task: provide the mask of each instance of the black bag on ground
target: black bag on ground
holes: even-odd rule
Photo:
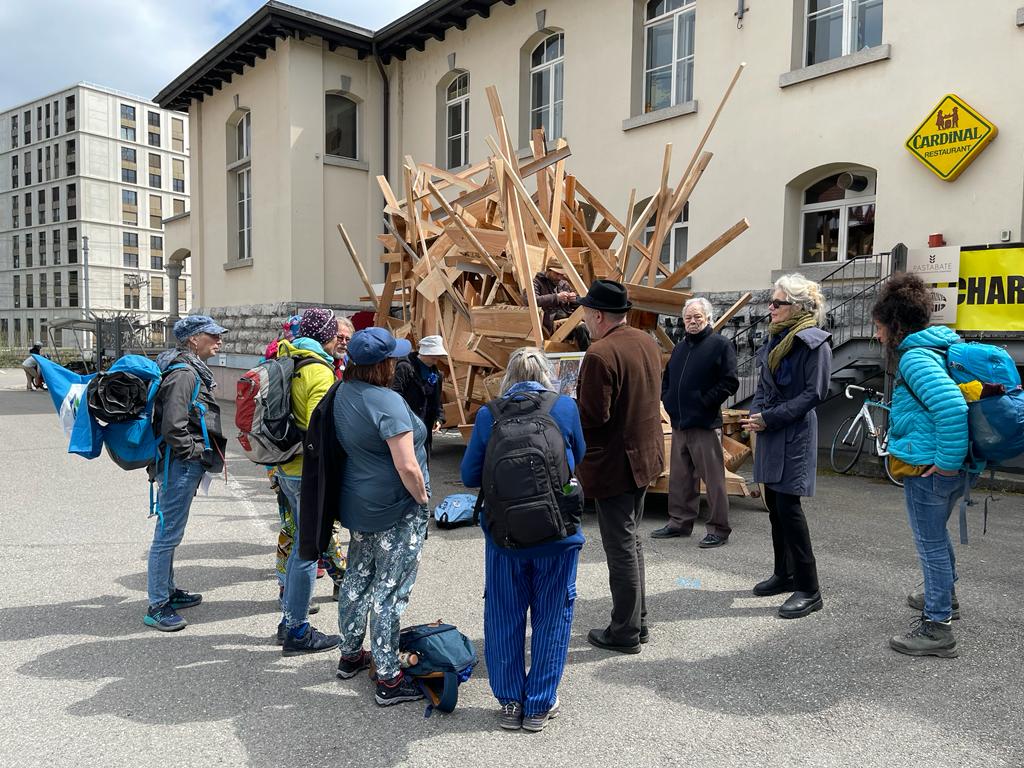
[[[581,497],[577,494],[563,494],[562,490],[571,480],[563,435],[550,413],[558,397],[555,392],[522,392],[513,397],[496,399],[487,404],[495,420],[486,450],[482,479],[484,513],[492,542],[506,548],[530,547],[574,534],[578,523],[567,520],[562,511],[563,503],[568,511],[579,506]]]

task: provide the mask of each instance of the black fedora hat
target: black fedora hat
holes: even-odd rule
[[[577,305],[600,311],[615,313],[626,313],[632,306],[629,301],[626,287],[618,282],[599,278],[592,283],[586,296],[577,299]]]

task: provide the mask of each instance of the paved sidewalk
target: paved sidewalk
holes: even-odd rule
[[[69,454],[47,394],[25,392],[20,370],[0,370],[0,473],[6,502],[0,541],[0,764],[4,766],[470,766],[911,766],[1021,766],[1024,747],[1021,588],[1024,583],[1024,496],[1004,496],[991,507],[988,535],[982,537],[980,506],[971,511],[972,544],[959,549],[963,618],[955,627],[962,651],[959,660],[910,659],[888,651],[885,640],[914,619],[903,598],[920,579],[899,490],[878,481],[825,475],[808,507],[826,608],[806,619],[785,622],[774,615],[781,598],[755,599],[749,587],[771,571],[768,517],[753,500],[733,500],[733,537],[724,549],[699,550],[694,539],[645,540],[652,639],[639,656],[614,656],[586,644],[587,629],[605,625],[610,604],[603,556],[594,520],[588,517],[570,659],[560,691],[563,713],[540,735],[499,731],[483,663],[462,690],[455,714],[424,719],[421,703],[378,709],[366,677],[344,682],[334,678],[335,653],[285,659],[271,641],[278,619],[273,563],[277,513],[264,474],[236,453],[229,457],[230,479],[214,481],[209,497],[198,497],[175,565],[180,586],[204,593],[204,604],[183,613],[191,624],[181,633],[163,635],[145,627],[145,557],[154,522],[147,520],[148,486],[143,472],[124,473],[105,457],[89,462]],[[477,530],[432,531],[405,621],[411,623],[443,618],[458,624],[482,649],[483,546]],[[461,447],[453,437],[436,442],[433,478],[436,498],[456,491]],[[328,582],[319,581],[315,626],[333,632],[336,619]],[[653,500],[643,524],[645,535],[665,522],[664,502]]]

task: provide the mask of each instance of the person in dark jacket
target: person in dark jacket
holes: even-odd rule
[[[699,510],[700,482],[705,482],[710,510],[705,536],[698,545],[702,548],[713,548],[726,544],[731,531],[728,521],[729,504],[725,484],[725,467],[720,433],[722,404],[739,389],[735,350],[730,342],[716,332],[712,326],[713,307],[704,297],[687,300],[683,310],[684,340],[676,345],[662,378],[662,402],[670,418],[672,429],[668,503],[669,523],[651,534],[652,538],[667,538],[690,535]]]
[[[491,690],[500,704],[499,725],[506,730],[540,731],[559,710],[557,691],[567,658],[576,591],[576,577],[579,554],[585,540],[581,526],[569,536],[532,547],[506,548],[492,541],[485,500],[481,521],[485,539],[484,648]],[[540,349],[525,346],[512,352],[501,387],[502,399],[523,400],[531,392],[555,392],[550,364]],[[469,488],[480,488],[495,417],[489,407],[478,410],[473,431],[461,464],[462,482]],[[561,431],[570,474],[583,458],[586,448],[576,404],[567,395],[559,395],[549,413]],[[525,654],[527,612],[532,626],[530,667],[527,673]]]
[[[182,630],[187,623],[176,611],[201,603],[202,596],[176,587],[173,575],[174,553],[183,536],[193,498],[205,471],[218,472],[223,468],[225,443],[221,425],[220,410],[213,393],[216,384],[212,372],[205,361],[218,352],[225,329],[206,316],[194,315],[180,319],[173,327],[178,347],[163,353],[156,359],[160,369],[165,372],[154,400],[153,427],[164,441],[157,462],[151,469],[159,483],[158,508],[160,512],[148,558],[147,586],[149,606],[143,620],[146,625],[166,632]]]
[[[897,384],[893,390],[888,449],[893,458],[900,459],[908,517],[924,578],[924,589],[908,595],[908,605],[921,613],[910,632],[892,637],[888,643],[894,651],[913,656],[930,655],[949,658],[959,655],[951,621],[961,618],[955,588],[957,577],[955,555],[947,527],[950,515],[969,478],[964,468],[969,444],[967,403],[947,368],[943,353],[963,339],[943,325],[929,326],[934,302],[931,291],[917,275],[898,274],[886,282],[872,312],[879,341],[899,358]]]
[[[575,309],[575,303],[578,298],[571,285],[566,279],[562,265],[556,257],[548,257],[544,271],[536,274],[533,279],[533,288],[538,306],[543,312],[542,325],[548,336],[555,331],[555,320],[568,318]],[[575,343],[581,351],[586,351],[590,343],[590,334],[585,324],[581,323],[567,339]],[[525,290],[523,296],[524,305],[528,302]]]
[[[443,373],[437,368],[437,363],[448,355],[444,347],[442,337],[436,335],[421,337],[417,350],[397,362],[391,388],[403,397],[413,412],[417,415],[427,428],[426,450],[429,459],[432,447],[432,435],[443,419],[442,402]]]
[[[646,490],[664,469],[663,438],[659,401],[662,361],[660,348],[649,334],[626,325],[626,314],[630,307],[625,286],[612,280],[596,280],[579,304],[585,308],[585,322],[595,340],[582,361],[576,396],[588,451],[576,471],[586,496],[595,499],[599,527],[608,565],[612,607],[610,624],[604,629],[591,629],[587,641],[598,647],[623,653],[639,653],[648,638],[643,550],[638,528],[643,515]]]
[[[759,597],[794,592],[778,610],[781,618],[799,618],[821,609],[823,604],[809,531],[799,498],[814,495],[817,458],[817,422],[815,410],[827,394],[831,373],[830,334],[821,329],[826,317],[826,303],[818,285],[796,273],[777,279],[770,304],[769,340],[758,352],[759,376],[750,414],[742,426],[757,435],[754,456],[754,481],[765,485],[765,501],[770,513],[775,566],[772,576],[754,586],[753,593]]]

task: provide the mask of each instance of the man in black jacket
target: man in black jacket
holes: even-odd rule
[[[701,548],[719,547],[726,543],[730,533],[723,453],[719,430],[722,426],[721,406],[738,388],[736,357],[732,343],[715,332],[712,326],[712,307],[706,299],[694,298],[686,302],[683,312],[684,339],[676,345],[663,375],[662,401],[671,421],[672,429],[668,508],[670,519],[667,525],[651,533],[653,538],[667,538],[690,535],[699,510],[700,481],[704,480],[711,513],[706,528],[706,534],[699,544]]]
[[[436,364],[448,355],[441,336],[434,335],[421,338],[416,352],[411,353],[397,362],[391,388],[402,396],[412,410],[423,422],[427,429],[426,450],[429,459],[432,447],[432,435],[443,420],[442,396],[443,382],[443,375]]]

